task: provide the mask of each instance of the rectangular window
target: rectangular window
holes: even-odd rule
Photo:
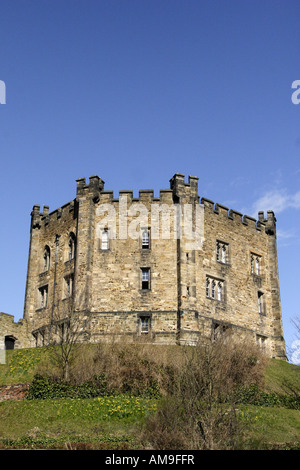
[[[65,298],[71,297],[73,293],[73,275],[69,275],[64,278],[64,292]]]
[[[257,344],[261,347],[262,351],[265,351],[266,345],[266,337],[260,335],[256,335],[256,340]]]
[[[148,334],[150,331],[151,324],[151,320],[150,316],[141,316],[140,319],[140,333],[143,334]]]
[[[142,228],[142,235],[141,233],[142,239],[142,249],[149,249],[150,247],[150,230],[148,228],[144,228],[143,230]]]
[[[150,268],[141,268],[141,286],[142,290],[149,290],[150,288]]]
[[[48,289],[48,285],[44,286],[39,288],[39,308],[45,308],[47,305]]]
[[[108,250],[109,248],[109,235],[108,230],[104,229],[101,236],[101,249],[104,250]]]

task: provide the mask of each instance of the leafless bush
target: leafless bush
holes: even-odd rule
[[[172,382],[171,399],[163,402],[158,413],[148,420],[145,430],[145,437],[155,449],[163,450],[167,448],[178,449],[234,449],[239,445],[242,434],[241,423],[237,416],[235,402],[235,392],[238,387],[261,383],[263,376],[265,361],[259,350],[253,345],[236,341],[228,335],[219,341],[197,346],[186,353],[184,366]]]
[[[176,371],[182,368],[181,362],[183,357],[181,349],[177,347],[169,347],[139,343],[130,343],[125,341],[114,341],[112,337],[111,343],[100,343],[92,345],[81,345],[82,349],[82,355],[78,349],[78,354],[70,372],[71,381],[77,384],[90,380],[93,376],[103,374],[106,379],[108,387],[111,391],[126,393],[157,396],[158,393],[163,395],[167,393],[169,386],[168,382],[173,380],[173,377],[177,375]]]

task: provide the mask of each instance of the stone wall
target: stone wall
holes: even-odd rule
[[[3,401],[9,400],[18,401],[25,399],[28,393],[29,388],[29,384],[18,384],[16,385],[6,385],[0,386],[0,402]]]
[[[31,345],[30,339],[31,335],[31,331],[29,326],[27,322],[23,319],[18,321],[19,322],[14,322],[14,316],[1,312],[0,313],[0,350],[5,350],[5,337],[12,340],[16,349],[30,347]]]

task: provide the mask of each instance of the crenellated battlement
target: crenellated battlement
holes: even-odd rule
[[[56,223],[60,219],[64,219],[70,215],[71,211],[73,214],[76,204],[76,199],[69,202],[49,213],[49,206],[44,205],[42,211],[40,211],[40,205],[34,205],[31,214],[32,224],[32,228],[39,228],[48,225],[52,223]]]
[[[139,197],[133,197],[133,190],[119,190],[119,197],[114,197],[114,192],[111,190],[106,190],[101,192],[99,200],[99,203],[119,203],[121,198],[127,197],[127,203],[133,203],[137,202],[142,203],[154,203],[159,202],[163,203],[172,204],[173,202],[173,191],[170,189],[160,189],[160,197],[154,197],[154,189],[146,189],[142,190],[139,190]]]
[[[253,217],[239,212],[233,209],[229,209],[229,208],[213,201],[209,199],[202,197],[200,202],[213,213],[218,215],[222,215],[227,218],[250,228],[254,228],[256,230],[261,231],[262,227],[267,225],[268,221],[270,222],[271,218],[265,220],[263,211],[258,213],[258,219],[253,218]]]
[[[40,205],[34,205],[32,213],[32,227],[34,228],[46,225],[59,219],[74,211],[76,205],[81,198],[88,197],[92,198],[93,202],[101,204],[108,203],[117,204],[126,197],[128,204],[135,203],[153,204],[151,203],[172,204],[198,202],[214,214],[225,217],[240,224],[259,231],[264,231],[270,235],[274,235],[276,231],[276,219],[273,211],[269,210],[266,218],[263,211],[258,211],[258,219],[229,208],[204,197],[200,198],[198,194],[198,177],[189,175],[188,182],[185,182],[185,175],[181,173],[175,173],[170,180],[170,189],[161,189],[158,197],[154,197],[154,189],[140,189],[138,198],[133,196],[133,190],[119,190],[119,195],[115,198],[113,190],[104,190],[105,183],[98,175],[91,175],[87,184],[85,176],[76,180],[77,185],[76,198],[57,209],[49,213],[49,206],[44,205],[42,213],[40,210]]]

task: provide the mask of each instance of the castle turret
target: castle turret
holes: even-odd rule
[[[39,230],[41,226],[42,213],[40,213],[40,205],[34,205],[31,214],[30,236],[29,247],[29,251],[27,273],[25,296],[24,309],[23,318],[26,320],[31,320],[33,315],[35,311],[34,301],[35,285],[35,276],[37,272],[37,262],[39,243]]]
[[[185,183],[185,175],[180,173],[176,173],[170,180],[170,187],[173,191],[173,199],[175,203],[184,203],[191,202],[199,199],[198,192],[198,177],[193,176],[189,176],[188,183]]]
[[[269,210],[267,213],[267,219],[265,219],[266,227],[266,232],[268,235],[269,262],[271,289],[271,311],[273,319],[274,350],[274,356],[284,358],[286,357],[285,348],[285,342],[283,336],[281,305],[279,281],[278,259],[277,252],[276,218],[273,211]]]
[[[95,204],[99,201],[101,192],[104,188],[104,181],[97,175],[89,176],[89,184],[86,184],[85,178],[81,178],[77,180],[77,191],[76,200],[78,204],[77,235],[77,245],[76,268],[77,272],[81,272],[81,268],[86,271],[86,276],[75,277],[75,303],[74,301],[75,310],[79,312],[89,310],[90,303],[91,299],[90,295],[93,260],[94,227],[95,213]]]

